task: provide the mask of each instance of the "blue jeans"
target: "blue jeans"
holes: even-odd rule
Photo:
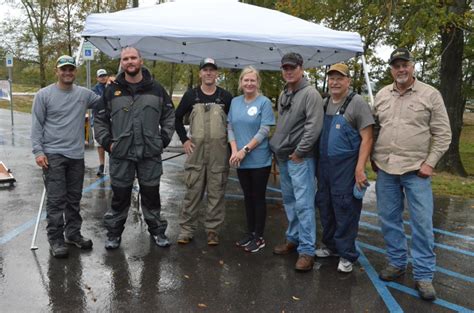
[[[433,216],[433,198],[431,184],[431,178],[422,178],[417,176],[416,172],[411,172],[401,175],[392,175],[380,170],[377,174],[376,187],[377,205],[388,256],[389,262],[392,266],[399,268],[406,268],[408,259],[407,250],[407,241],[405,236],[402,215],[404,208],[404,202],[405,196],[407,201],[411,227],[412,231],[411,250],[411,255],[413,259],[413,272],[415,281],[432,281],[435,269],[436,257],[433,250],[434,246],[434,240],[432,216]]]
[[[316,184],[314,159],[306,157],[302,163],[296,163],[290,160],[286,161],[278,161],[280,172],[280,181],[283,201],[288,220],[288,228],[286,232],[287,240],[298,245],[297,250],[299,254],[304,254],[314,256],[315,252],[316,232],[316,227],[314,203]]]

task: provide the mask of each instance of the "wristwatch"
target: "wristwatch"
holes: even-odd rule
[[[247,155],[250,151],[251,151],[249,147],[248,146],[244,146],[243,149]]]

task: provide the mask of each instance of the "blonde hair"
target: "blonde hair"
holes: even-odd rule
[[[257,81],[257,89],[259,94],[260,92],[261,78],[258,70],[252,66],[246,66],[242,71],[239,77],[239,81],[238,88],[241,92],[242,90],[242,80],[245,75],[253,73],[256,75]]]

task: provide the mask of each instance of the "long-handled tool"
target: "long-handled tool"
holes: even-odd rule
[[[42,212],[46,195],[46,187],[44,187],[40,203],[37,216],[34,232],[32,240],[30,249],[33,250],[37,250],[38,248],[36,245],[36,240],[39,224],[41,217]]]
[[[178,157],[185,154],[184,151],[183,153],[179,153],[173,156],[165,158],[166,159],[162,159],[162,162]]]

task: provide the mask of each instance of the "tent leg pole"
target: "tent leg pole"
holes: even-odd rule
[[[78,48],[76,53],[75,60],[76,66],[80,65],[79,64],[79,60],[82,52],[83,46],[85,39],[84,37],[81,37],[81,40]]]
[[[366,57],[362,54],[361,56],[364,73],[365,80],[366,82],[367,88],[369,95],[371,108],[372,107],[374,106],[374,100],[372,91],[371,86],[371,84],[368,73],[369,73],[365,58]]]

